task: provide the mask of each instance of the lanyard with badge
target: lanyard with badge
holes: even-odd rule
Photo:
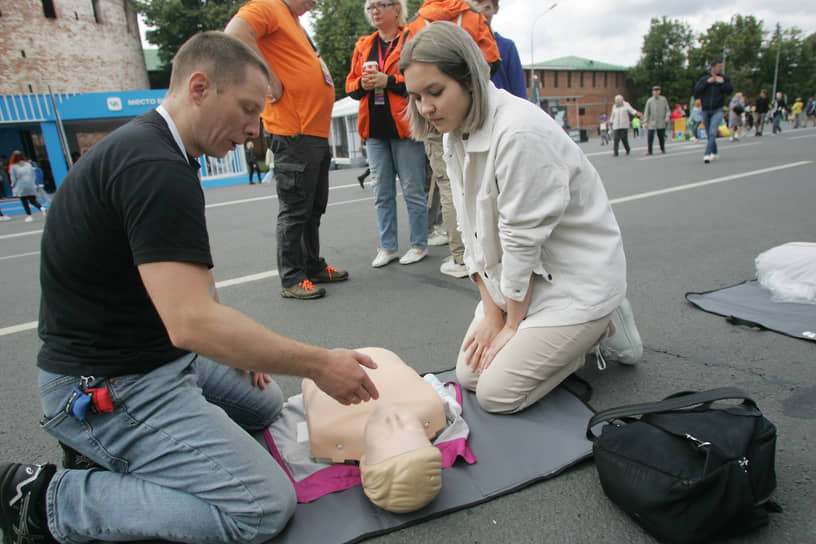
[[[379,36],[377,41],[378,51],[378,68],[380,72],[385,72],[385,63],[393,47],[397,40],[396,38],[391,41],[388,46],[384,55],[383,56],[382,48],[383,40]],[[385,105],[385,98],[383,89],[375,89],[375,105]]]
[[[287,8],[295,20],[296,24],[300,27],[316,55],[320,63],[323,74],[324,80],[329,86],[334,86],[332,78],[327,66],[318,51],[315,45],[306,31],[300,24],[299,18],[293,11],[286,0],[280,0]]]

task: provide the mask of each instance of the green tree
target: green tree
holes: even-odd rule
[[[232,17],[245,2],[245,0],[147,0],[141,1],[137,0],[136,5],[139,12],[143,14],[146,24],[156,28],[146,31],[146,40],[159,47],[159,57],[163,63],[168,65],[181,45],[195,33],[207,30],[222,30]]]
[[[812,35],[803,40],[801,30],[795,27],[784,31],[778,24],[766,47],[761,59],[759,72],[763,88],[767,89],[769,93],[773,92],[775,81],[777,91],[782,91],[787,97],[790,104],[798,96],[805,98],[813,91],[813,83],[816,78],[816,71],[814,67],[814,46],[816,46],[816,35]],[[777,56],[779,60],[777,71]]]
[[[762,22],[751,15],[747,16],[735,15],[728,23],[716,22],[698,37],[698,46],[689,51],[689,65],[694,81],[710,69],[710,60],[724,60],[726,73],[732,81],[735,91],[742,91],[752,97],[758,95],[760,83],[756,82],[759,69],[764,33]]]
[[[407,0],[406,8],[407,6],[408,20],[416,14],[419,8],[422,4],[424,0]]]
[[[691,93],[691,81],[687,68],[687,56],[693,42],[693,34],[688,24],[677,20],[668,20],[665,16],[659,19],[651,18],[650,28],[643,40],[642,55],[639,61],[629,72],[629,77],[634,85],[637,107],[641,109],[650,95],[652,85],[661,85],[663,94],[672,102],[686,102]]]

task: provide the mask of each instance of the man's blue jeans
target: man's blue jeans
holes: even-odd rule
[[[706,128],[707,134],[707,143],[704,155],[717,154],[718,149],[716,140],[718,133],[718,128],[722,122],[723,118],[723,112],[722,107],[714,110],[702,110],[703,122]]]
[[[100,465],[105,469],[59,470],[48,487],[46,504],[49,529],[61,543],[81,543],[96,541],[166,540],[195,543],[265,542],[281,531],[293,513],[296,501],[293,485],[271,455],[246,430],[263,430],[276,418],[282,407],[282,393],[273,381],[263,390],[252,387],[250,376],[191,353],[147,373],[99,380],[91,386],[109,388],[115,409],[112,413],[92,414],[82,421],[64,412],[72,388],[80,385],[80,378],[40,371],[39,390],[44,413],[42,425],[47,432]]]
[[[366,141],[367,151],[372,177],[378,180],[375,186],[375,203],[381,249],[392,253],[398,250],[397,208],[396,201],[396,184],[395,179],[398,174],[408,213],[411,248],[427,248],[428,222],[428,211],[424,187],[425,179],[425,153],[423,144],[410,139],[380,139],[370,138]]]
[[[773,120],[772,133],[775,134],[782,132],[781,125],[782,118],[783,116],[781,112],[775,112],[773,116]]]

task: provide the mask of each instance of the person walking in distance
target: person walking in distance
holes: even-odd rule
[[[762,136],[764,125],[766,121],[769,110],[769,101],[766,90],[762,89],[755,103],[755,112],[756,116],[755,121],[755,136]]]
[[[630,116],[640,116],[640,113],[624,100],[622,95],[615,95],[614,102],[610,115],[610,119],[613,130],[613,155],[618,156],[619,145],[622,141],[627,156],[630,154],[630,147],[628,141],[628,130],[630,123]]]
[[[707,131],[707,142],[703,159],[704,163],[709,163],[718,158],[717,136],[719,127],[723,120],[723,108],[726,98],[733,90],[730,79],[722,73],[722,61],[716,59],[710,62],[710,72],[702,76],[695,85],[694,92],[694,98],[700,98],[703,112],[703,123]]]
[[[657,134],[659,145],[661,152],[665,154],[665,137],[666,127],[669,122],[671,111],[670,107],[666,98],[661,95],[661,87],[656,85],[652,89],[652,96],[648,99],[644,108],[643,117],[643,123],[647,130],[647,154],[652,156],[653,150],[653,143],[655,134]]]
[[[262,181],[257,155],[254,149],[254,142],[248,141],[245,145],[245,155],[247,166],[249,173],[249,184],[254,184],[253,180],[253,174],[257,174],[258,184]]]

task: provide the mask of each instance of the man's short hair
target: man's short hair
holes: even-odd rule
[[[254,51],[240,40],[221,31],[206,31],[195,34],[182,45],[172,60],[172,66],[169,91],[173,91],[177,86],[182,85],[191,74],[197,71],[205,72],[214,82],[218,93],[235,84],[245,83],[248,66],[256,67],[269,79],[270,73],[265,61]]]

